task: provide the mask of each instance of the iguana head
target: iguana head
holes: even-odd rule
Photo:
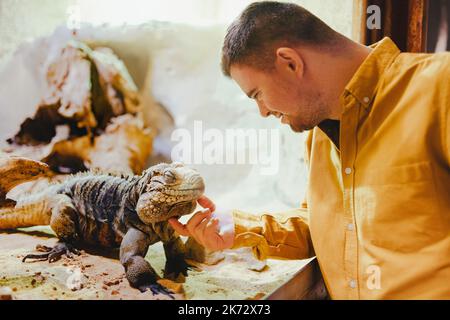
[[[197,204],[197,199],[203,195],[205,188],[204,181],[197,171],[180,163],[173,163],[171,164],[160,164],[150,168],[143,173],[146,185],[144,190],[138,199],[137,208],[137,212],[139,217],[144,223],[149,224],[165,221],[173,217],[179,217],[193,212]]]

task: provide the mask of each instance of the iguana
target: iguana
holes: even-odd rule
[[[120,247],[120,261],[125,268],[126,276],[132,287],[145,291],[150,289],[155,294],[160,293],[170,295],[170,291],[157,283],[159,276],[152,267],[144,258],[150,245],[162,240],[166,258],[165,276],[178,275],[182,273],[186,275],[188,266],[184,259],[184,244],[167,221],[170,217],[177,217],[191,213],[195,209],[197,200],[203,193],[205,188],[203,179],[198,172],[179,163],[166,164],[162,163],[149,168],[140,175],[125,177],[90,172],[74,175],[60,183],[55,183],[39,193],[21,197],[15,201],[6,198],[6,193],[20,183],[47,175],[49,170],[46,164],[40,162],[18,157],[12,157],[0,162],[0,230],[49,224],[59,239],[55,247],[47,248],[47,252],[42,254],[29,254],[22,260],[33,259],[56,261],[64,254],[77,253],[77,248],[85,244],[110,248]]]

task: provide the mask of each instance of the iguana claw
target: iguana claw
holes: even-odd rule
[[[138,288],[141,292],[145,292],[149,290],[151,290],[152,294],[155,295],[161,294],[169,296],[171,299],[175,299],[173,295],[172,296],[173,292],[163,286],[158,283],[156,283],[154,284],[143,285]]]
[[[44,261],[48,260],[50,264],[51,263],[59,260],[64,253],[68,258],[72,258],[72,253],[79,255],[80,254],[78,250],[72,246],[72,245],[60,242],[52,248],[42,245],[37,245],[36,249],[37,251],[46,252],[42,254],[29,254],[25,256],[22,260],[23,263],[28,259],[34,259],[37,261]]]

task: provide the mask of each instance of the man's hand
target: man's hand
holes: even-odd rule
[[[228,249],[232,247],[234,240],[234,224],[231,211],[216,212],[215,204],[208,198],[205,196],[200,197],[197,202],[205,209],[197,212],[192,216],[188,222],[184,225],[174,218],[168,220],[171,225],[180,235],[193,237],[199,244],[212,251]]]

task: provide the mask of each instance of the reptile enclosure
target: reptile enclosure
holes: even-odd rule
[[[86,154],[85,136],[91,129],[74,130],[78,142],[70,145],[53,141],[50,148],[39,150],[44,156],[38,159],[55,164],[59,159],[54,153],[76,150],[84,156],[75,161],[79,168],[53,167],[60,173],[92,167],[99,168],[106,165],[108,170],[137,173],[144,168],[157,162],[175,160],[170,152],[177,142],[172,135],[178,128],[194,134],[194,123],[201,120],[204,129],[253,128],[271,129],[279,126],[277,122],[260,119],[251,101],[245,101],[242,94],[236,86],[220,74],[220,48],[224,30],[222,26],[204,28],[164,23],[150,23],[125,29],[110,27],[83,27],[75,33],[64,27],[58,28],[52,35],[21,46],[14,55],[0,64],[0,114],[1,122],[0,137],[3,150],[11,151],[11,145],[6,142],[7,138],[26,139],[27,135],[17,135],[24,120],[36,115],[36,106],[41,105],[46,88],[45,81],[49,58],[73,39],[81,40],[93,48],[107,47],[123,61],[136,86],[140,101],[135,103],[134,94],[125,94],[123,109],[113,109],[115,127],[108,129],[107,122],[96,124],[105,130],[93,138],[109,140],[109,146],[129,151],[114,156],[102,147]],[[155,299],[151,294],[143,294],[129,287],[120,264],[114,257],[114,253],[88,251],[73,260],[66,259],[50,265],[45,262],[21,264],[20,257],[34,249],[37,244],[52,245],[56,240],[47,226],[17,231],[0,233],[0,262],[3,269],[0,275],[0,287],[11,292],[12,296],[18,299]],[[260,262],[254,259],[250,250],[243,249],[235,251],[227,251],[217,258],[221,261],[212,265],[199,265],[200,269],[191,271],[182,288],[172,283],[173,289],[181,291],[177,298],[196,299],[285,299],[324,298],[324,293],[316,260],[271,260]],[[201,163],[191,163],[205,176],[206,192],[216,203],[235,207],[249,212],[278,211],[297,206],[305,188],[305,169],[302,162],[303,151],[300,137],[291,134],[288,128],[280,128],[280,144],[279,174],[272,176],[263,176],[259,165],[209,165]],[[164,267],[164,255],[161,245],[154,245],[146,256],[158,271]],[[142,124],[120,119],[125,113],[137,118],[137,104],[141,109]],[[126,124],[131,129],[125,139],[118,139],[115,133]],[[126,93],[134,90],[126,82],[119,82]],[[86,115],[82,118],[85,124],[93,119]],[[27,155],[29,148],[21,148],[22,155]],[[114,106],[114,94],[109,103]],[[73,139],[73,133],[68,133],[69,139]],[[130,142],[136,143],[131,151]],[[244,151],[253,146],[244,146]]]

